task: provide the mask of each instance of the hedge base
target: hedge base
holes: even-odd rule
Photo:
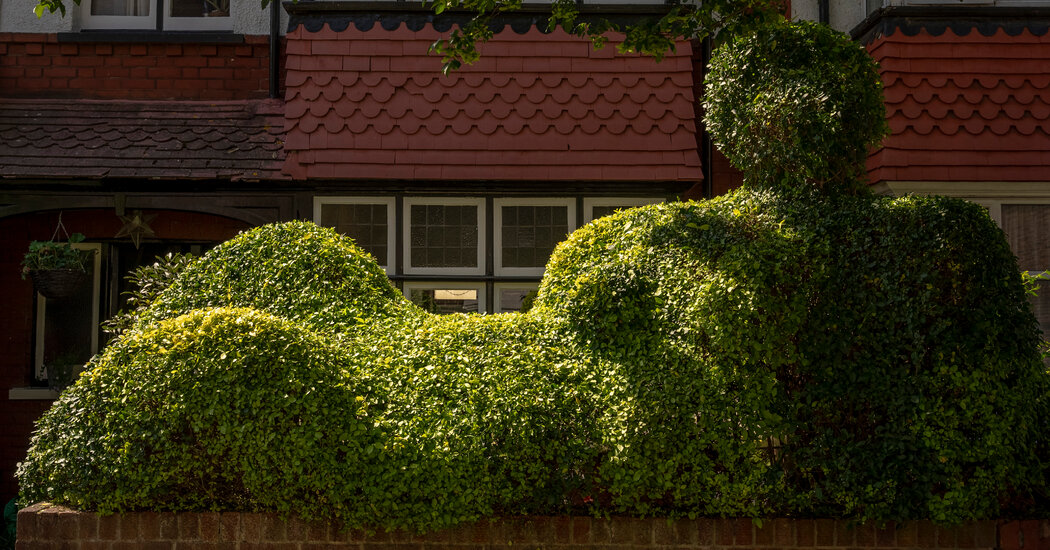
[[[75,550],[151,548],[164,549],[246,549],[299,550],[328,549],[389,550],[581,548],[601,548],[605,550],[656,548],[704,549],[741,548],[791,549],[796,548],[852,549],[959,549],[1050,550],[1050,520],[1022,521],[981,521],[948,528],[926,521],[892,524],[879,528],[869,525],[854,526],[845,521],[818,519],[774,519],[761,521],[761,527],[749,519],[712,519],[684,520],[570,517],[517,517],[486,520],[452,529],[419,535],[402,532],[367,533],[357,530],[343,531],[328,523],[283,520],[272,514],[252,513],[133,513],[105,516],[42,503],[19,511],[16,550],[38,550],[60,548]]]

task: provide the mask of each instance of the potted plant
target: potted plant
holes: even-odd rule
[[[76,233],[69,237],[68,242],[54,241],[32,241],[22,263],[22,278],[30,277],[37,291],[47,298],[58,299],[73,295],[87,277],[87,263],[91,252],[78,249],[72,245],[84,241],[84,234]]]

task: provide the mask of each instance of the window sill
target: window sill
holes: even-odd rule
[[[28,387],[10,388],[8,394],[8,399],[13,401],[20,400],[56,400],[58,397],[58,393],[50,388]]]
[[[176,44],[188,43],[203,44],[239,44],[244,43],[244,36],[230,31],[164,31],[142,30],[114,31],[85,30],[78,32],[65,32],[57,34],[57,41],[61,43],[153,43]]]

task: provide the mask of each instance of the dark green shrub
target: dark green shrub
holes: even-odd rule
[[[611,450],[600,471],[618,506],[627,510],[707,514],[738,513],[816,514],[837,517],[955,521],[997,514],[1002,497],[1039,487],[1032,448],[1041,436],[1033,408],[1047,384],[1037,348],[1038,334],[1012,254],[1000,232],[981,207],[953,199],[828,196],[815,190],[799,194],[745,191],[701,204],[669,204],[622,212],[579,230],[554,253],[533,312],[563,321],[570,336],[599,360],[614,364],[607,380],[612,408],[602,420],[601,433]]]
[[[768,25],[754,33],[733,39],[715,50],[705,82],[705,123],[718,147],[736,167],[744,172],[747,184],[757,186],[790,186],[805,183],[838,188],[857,188],[864,175],[864,160],[870,148],[877,145],[887,132],[881,83],[876,64],[861,45],[825,25],[806,21]]]

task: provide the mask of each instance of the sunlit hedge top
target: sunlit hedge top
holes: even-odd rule
[[[876,64],[861,45],[825,25],[807,21],[769,25],[758,32],[736,38],[715,51],[705,83],[705,122],[717,146],[745,176],[745,184],[756,186],[794,186],[804,182],[834,189],[859,189],[866,155],[887,133],[881,81]]]
[[[166,291],[141,315],[137,325],[141,327],[197,309],[222,306],[251,307],[300,322],[313,329],[342,334],[384,318],[399,317],[413,311],[418,312],[390,282],[386,274],[369,254],[335,231],[305,222],[291,222],[273,226],[265,231],[252,231],[241,234],[206,254],[203,259],[190,265]]]

